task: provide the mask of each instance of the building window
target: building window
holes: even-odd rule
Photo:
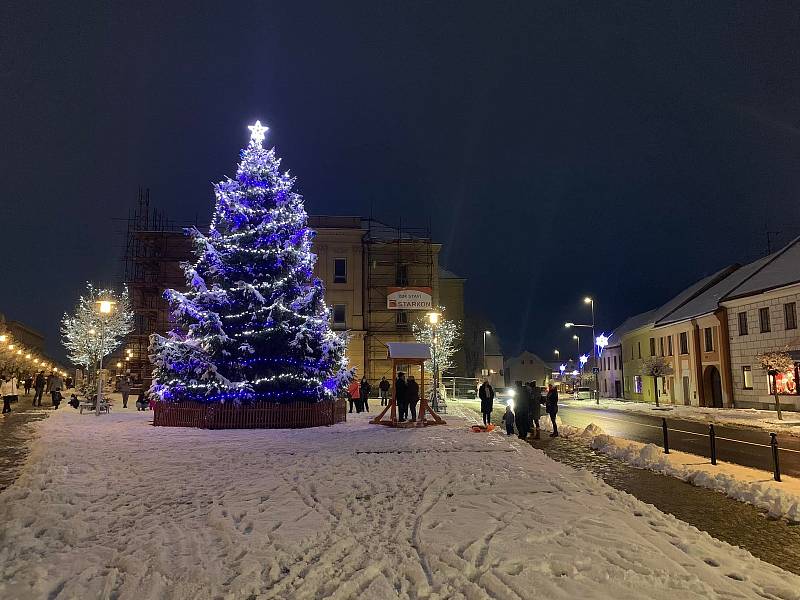
[[[681,332],[679,340],[680,350],[680,354],[685,355],[689,353],[688,348],[688,336],[687,332]]]
[[[641,342],[637,342],[638,356],[639,360],[640,359],[642,358],[641,349]]]
[[[346,258],[334,258],[334,283],[347,283],[347,262]]]
[[[614,355],[613,360],[614,370],[616,370],[618,369],[617,364],[617,357],[618,356]]]
[[[664,356],[665,355],[664,348],[664,338],[660,336],[659,341],[659,348],[660,356]]]
[[[342,304],[335,304],[332,306],[333,322],[333,329],[346,329],[346,305]]]
[[[404,264],[398,264],[396,274],[396,285],[401,286],[406,286],[409,284],[408,273],[408,265]]]
[[[769,307],[759,308],[759,315],[760,329],[761,333],[771,332],[770,321]]]
[[[655,356],[656,352],[655,340],[654,338],[650,338],[649,340],[649,344],[650,356]]]
[[[604,379],[603,384],[604,388],[604,392],[607,393],[608,391],[607,382],[608,381]]]
[[[713,344],[713,333],[712,328],[708,327],[704,329],[705,352],[713,352],[714,347]]]
[[[673,356],[673,339],[671,335],[667,337],[668,347],[668,356]]]
[[[753,383],[751,367],[749,366],[742,366],[743,385],[743,389],[748,390],[753,390]]]
[[[398,328],[408,328],[408,311],[396,311],[396,324]]]
[[[748,327],[747,312],[738,312],[738,319],[739,335],[741,336],[748,335]]]
[[[785,329],[789,330],[797,328],[796,303],[795,302],[784,304]]]
[[[642,377],[639,375],[635,375],[634,378],[634,393],[642,394]]]

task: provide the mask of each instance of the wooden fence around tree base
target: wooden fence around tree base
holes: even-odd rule
[[[221,404],[204,404],[196,402],[159,402],[155,404],[153,426],[192,427],[207,429],[263,429],[304,428],[331,425],[346,421],[347,409],[346,401],[342,399],[333,401],[325,401],[314,403],[297,402],[289,404],[260,404],[247,405]]]

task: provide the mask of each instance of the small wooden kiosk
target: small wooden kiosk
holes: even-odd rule
[[[430,350],[427,345],[419,343],[391,342],[386,344],[388,348],[388,356],[392,363],[392,397],[389,405],[384,408],[378,416],[369,423],[398,427],[418,427],[433,425],[445,424],[444,420],[429,406],[428,399],[425,393],[424,368],[425,361],[431,359]],[[398,364],[409,365],[419,365],[421,370],[420,383],[420,403],[416,421],[399,422],[397,411],[397,392],[396,385]],[[426,418],[426,413],[430,418]]]

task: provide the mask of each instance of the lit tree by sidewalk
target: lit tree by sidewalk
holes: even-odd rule
[[[417,342],[428,345],[431,350],[431,356],[436,356],[436,360],[440,373],[455,366],[454,357],[460,348],[462,332],[460,323],[456,321],[440,318],[434,326],[426,319],[413,324],[412,331]],[[425,368],[433,373],[432,359],[425,362]],[[445,307],[439,307],[435,312],[445,313]]]
[[[64,315],[61,322],[61,331],[64,345],[67,351],[69,360],[75,365],[85,368],[90,378],[94,379],[99,361],[120,346],[125,336],[132,331],[134,318],[127,290],[118,293],[112,290],[96,288],[92,283],[87,283],[85,294],[80,296],[73,313]],[[98,310],[98,304],[102,301],[114,302],[114,309],[107,317]]]
[[[657,356],[653,356],[642,360],[641,367],[642,373],[653,378],[656,407],[660,406],[659,399],[658,378],[665,377],[673,374],[673,368],[668,359],[664,357]]]
[[[787,351],[777,351],[760,354],[756,357],[762,367],[767,373],[770,380],[770,384],[772,388],[778,420],[782,420],[782,416],[776,378],[779,373],[786,373],[794,370],[794,361]]]

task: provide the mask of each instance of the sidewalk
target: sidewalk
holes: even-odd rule
[[[446,426],[397,430],[368,424],[365,413],[336,426],[303,430],[208,431],[151,427],[151,412],[117,411],[100,417],[59,410],[39,425],[41,435],[19,480],[0,495],[0,597],[17,598],[276,598],[563,598],[672,600],[717,597],[773,597],[800,600],[800,578],[761,561],[607,485],[590,474],[561,465],[530,446],[501,434],[470,433],[467,419],[449,413]]]
[[[634,402],[617,399],[601,398],[599,405],[593,400],[575,400],[568,397],[561,397],[559,404],[570,407],[592,409],[603,409],[649,415],[649,416],[670,417],[706,423],[741,426],[759,430],[800,436],[800,413],[783,411],[784,421],[778,420],[775,412],[752,409],[723,409],[667,404],[657,407],[651,403]]]

